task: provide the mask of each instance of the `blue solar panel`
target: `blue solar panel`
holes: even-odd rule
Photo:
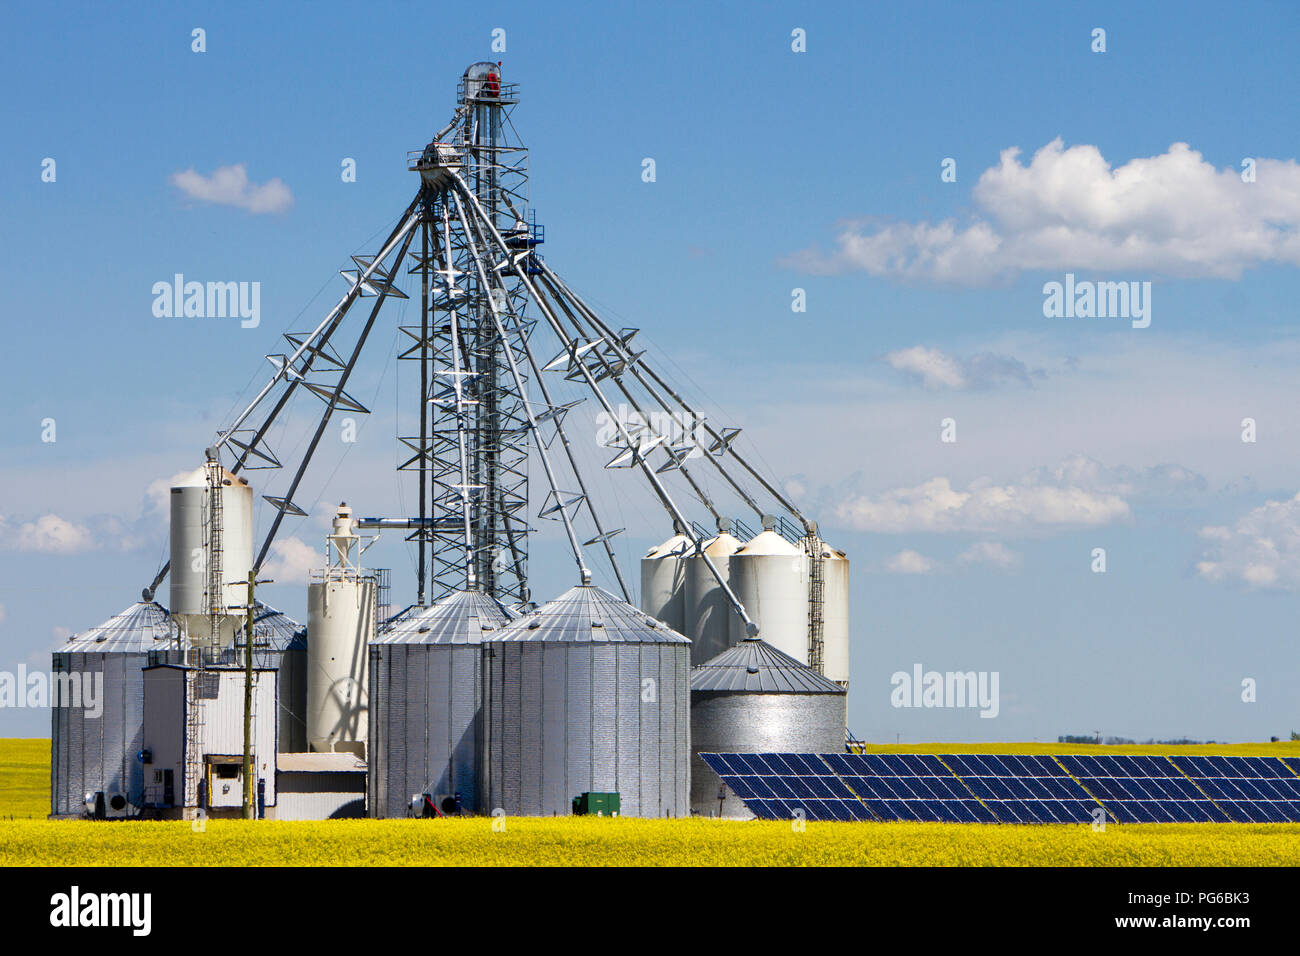
[[[960,822],[1090,823],[1098,806],[1104,806],[1110,819],[1120,822],[1300,822],[1300,780],[1289,763],[1277,758],[1192,755],[1172,758],[1150,755],[1069,755],[1056,758],[1044,755],[800,754],[702,754],[704,761],[760,819],[857,820]]]

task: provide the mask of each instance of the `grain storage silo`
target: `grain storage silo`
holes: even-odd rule
[[[685,612],[687,555],[693,547],[691,539],[679,531],[663,543],[650,549],[641,562],[641,609],[680,634],[686,631]]]
[[[140,602],[94,628],[73,636],[53,657],[52,672],[56,675],[76,675],[78,687],[94,680],[101,716],[91,718],[83,702],[76,706],[55,706],[52,699],[51,811],[55,815],[82,815],[85,794],[104,792],[106,804],[113,794],[123,794],[130,808],[139,808],[147,784],[139,758],[143,729],[144,667],[150,664],[184,664],[186,656],[167,610],[156,602]],[[278,740],[280,751],[305,750],[306,662],[305,628],[282,612],[259,602],[255,623],[255,667],[277,670]],[[238,660],[232,647],[211,662],[233,666]]]
[[[485,813],[500,807],[510,815],[569,815],[574,797],[585,792],[619,792],[623,816],[680,817],[688,814],[689,640],[597,586],[579,586],[510,624],[484,641],[484,712],[487,722],[486,749],[480,766],[486,778],[480,793]]]
[[[470,813],[478,808],[478,760],[484,744],[481,709],[483,640],[507,623],[511,616],[500,604],[478,591],[458,591],[426,608],[415,607],[401,613],[370,645],[369,814],[376,817],[404,817],[410,815],[412,799],[428,795],[440,813],[454,808],[443,804],[459,797],[460,806]]]
[[[844,751],[846,716],[846,689],[759,638],[748,638],[691,672],[691,807],[694,814],[746,819],[754,816],[741,801],[699,757],[699,753],[840,753]]]
[[[703,663],[735,642],[730,629],[743,630],[743,624],[735,614],[724,590],[706,562],[698,553],[686,559],[684,616],[685,635],[692,640],[691,661],[693,665]],[[729,558],[742,547],[742,542],[723,529],[718,535],[704,544],[702,553],[708,557],[721,577],[734,588],[734,582],[730,580]]]
[[[850,562],[846,553],[822,542],[824,593],[823,619],[824,675],[847,688],[849,682],[850,662],[850,612],[849,608]]]
[[[363,757],[368,733],[368,646],[376,631],[376,578],[359,567],[359,537],[355,532],[352,511],[344,503],[337,510],[332,533],[327,536],[326,568],[312,571],[308,586],[308,635],[307,742],[312,752],[352,752]]]
[[[238,609],[248,601],[246,583],[253,562],[253,492],[246,479],[227,471],[216,460],[210,460],[170,488],[170,538],[169,595],[171,615],[192,640],[208,642],[211,635],[210,605],[207,592],[214,571],[223,584],[215,603],[221,609],[235,609],[224,615],[220,628],[219,646],[229,646],[238,625]],[[217,538],[221,551],[214,556],[212,549],[214,516],[219,519]],[[214,513],[214,489],[219,488],[220,515]]]
[[[761,637],[767,643],[804,664],[809,662],[808,628],[809,612],[808,558],[804,551],[769,528],[752,539],[730,557],[730,585],[750,617],[758,626]],[[740,619],[732,614],[730,624],[730,644],[736,644],[747,637]]]
[[[82,816],[86,794],[103,793],[106,804],[116,795],[125,798],[126,808],[140,808],[143,798],[143,768],[138,758],[143,726],[143,669],[152,653],[158,660],[179,662],[183,656],[174,639],[177,633],[164,608],[156,602],[138,602],[102,624],[74,636],[53,655],[52,672],[56,684],[75,686],[79,696],[74,698],[61,690],[57,702],[51,693],[51,813],[55,816]]]

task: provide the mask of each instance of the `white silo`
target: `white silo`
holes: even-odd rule
[[[376,583],[373,575],[359,568],[359,538],[355,531],[352,511],[343,503],[335,514],[333,532],[327,536],[327,560],[325,569],[313,571],[308,586],[308,648],[307,739],[312,752],[351,752],[364,757],[368,730],[368,643],[374,639],[376,626]]]
[[[246,583],[253,559],[253,492],[248,481],[226,470],[213,458],[170,488],[170,612],[190,641],[208,643],[211,636],[209,586],[214,576],[220,583],[220,593],[215,602],[226,618],[220,624],[217,642],[219,647],[229,646],[247,600]],[[219,488],[219,552],[213,553],[214,489]]]
[[[743,625],[735,614],[725,592],[700,554],[686,558],[684,602],[684,634],[692,640],[691,661],[693,666],[705,662],[723,651],[738,639],[730,637],[733,626],[743,638]],[[730,579],[729,558],[742,547],[741,541],[723,529],[717,536],[705,543],[702,550],[725,581],[734,586]]]
[[[688,553],[693,547],[691,539],[679,532],[661,544],[651,548],[641,562],[641,609],[679,633],[685,633],[686,561]]]
[[[825,676],[847,688],[849,680],[850,654],[850,613],[849,606],[850,562],[846,553],[822,542],[822,554],[824,562],[823,653]]]
[[[809,612],[808,558],[803,550],[768,528],[730,556],[730,585],[751,618],[758,626],[761,639],[805,665],[809,658],[808,626]],[[730,643],[737,644],[746,637],[740,620],[732,615]]]

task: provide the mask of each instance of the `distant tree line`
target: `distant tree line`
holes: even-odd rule
[[[1202,741],[1185,738],[1163,740],[1149,739],[1142,741],[1115,736],[1102,737],[1094,734],[1088,735],[1063,735],[1058,737],[1058,743],[1071,744],[1131,745],[1140,743],[1146,745],[1159,745],[1163,746],[1178,745],[1218,744],[1224,743],[1214,740]],[[1300,740],[1300,734],[1292,732],[1292,740]]]

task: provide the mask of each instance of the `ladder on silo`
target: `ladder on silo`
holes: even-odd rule
[[[809,556],[809,607],[808,630],[809,644],[808,663],[810,667],[819,673],[824,673],[824,589],[825,558],[823,556],[824,545],[817,534],[811,533],[803,537],[802,544]]]
[[[207,463],[208,499],[207,596],[209,623],[208,644],[190,642],[195,656],[188,677],[184,769],[184,802],[198,804],[198,791],[203,769],[202,737],[207,655],[219,648],[220,630],[226,609],[223,600],[224,584],[222,572],[223,558],[223,516],[222,469],[218,460],[211,460]]]
[[[198,663],[186,672],[187,688],[187,701],[185,727],[184,782],[180,801],[183,807],[198,806],[198,787],[201,779],[202,763],[201,745],[203,724],[202,685],[205,673],[201,665],[202,652],[198,649]]]

